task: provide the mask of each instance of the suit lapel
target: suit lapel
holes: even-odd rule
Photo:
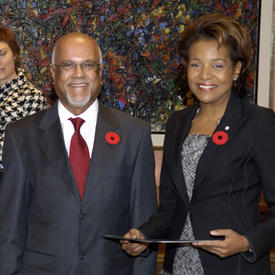
[[[170,139],[169,144],[166,144],[167,164],[172,172],[173,181],[176,185],[182,198],[183,198],[187,206],[189,203],[189,199],[187,193],[185,181],[182,168],[182,159],[181,157],[182,145],[185,139],[189,132],[192,122],[193,117],[194,117],[199,106],[196,104],[195,106],[191,107],[188,113],[183,112],[183,116],[179,116],[174,128],[170,131],[169,135],[174,137],[174,139]]]
[[[99,109],[97,123],[96,128],[95,139],[90,164],[84,195],[83,200],[84,204],[91,196],[88,194],[93,193],[93,188],[94,184],[98,184],[102,176],[106,171],[110,165],[109,164],[115,157],[119,148],[120,144],[112,145],[108,143],[105,139],[105,135],[109,132],[114,132],[121,136],[119,128],[119,123],[114,117],[109,109],[105,107],[101,104],[99,104]]]
[[[212,136],[209,141],[199,161],[197,169],[195,181],[194,193],[201,183],[203,183],[205,178],[210,171],[213,161],[218,161],[222,151],[229,146],[238,130],[244,122],[246,118],[243,114],[241,101],[233,90],[224,115]],[[222,131],[228,134],[228,141],[222,145],[218,145],[213,142],[213,135],[218,131]]]
[[[78,201],[80,200],[77,188],[74,182],[73,177],[68,158],[64,143],[62,131],[58,115],[57,104],[54,104],[54,106],[47,110],[39,126],[42,131],[39,137],[39,141],[41,149],[46,156],[49,162],[56,171],[58,175],[62,178],[67,187],[73,192],[75,196]]]

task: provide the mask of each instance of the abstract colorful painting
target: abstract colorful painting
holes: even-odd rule
[[[180,61],[176,49],[180,35],[191,20],[206,13],[217,12],[232,15],[249,28],[254,46],[252,54],[254,59],[251,65],[249,82],[251,87],[250,100],[255,101],[255,92],[260,2],[259,0],[165,0],[95,0],[91,1],[77,0],[62,0],[58,1],[48,0],[24,0],[10,1],[0,0],[0,23],[12,29],[15,33],[22,50],[22,65],[29,79],[38,87],[43,90],[51,103],[55,100],[55,95],[49,71],[52,49],[56,40],[65,33],[79,31],[89,34],[97,40],[103,52],[104,64],[104,83],[101,94],[100,99],[105,105],[120,109],[134,116],[151,122],[153,132],[164,131],[167,118],[172,112],[181,108],[186,104],[190,104],[188,96],[181,88],[179,65]]]

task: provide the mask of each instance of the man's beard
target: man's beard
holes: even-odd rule
[[[89,94],[88,92],[87,95],[82,101],[77,101],[73,99],[70,95],[70,94],[67,90],[66,88],[66,93],[67,101],[69,102],[70,106],[77,107],[77,108],[84,107],[90,100],[92,95],[91,94],[91,87],[89,90]]]
[[[73,107],[80,108],[86,106],[89,102],[94,93],[92,92],[97,90],[101,87],[96,87],[98,86],[98,82],[94,83],[92,83],[89,81],[87,81],[88,87],[88,92],[86,96],[83,100],[79,101],[74,100],[71,96],[70,93],[67,87],[70,85],[66,85],[66,95],[68,103]]]

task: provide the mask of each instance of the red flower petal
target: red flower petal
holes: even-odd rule
[[[228,134],[226,132],[222,131],[218,131],[214,133],[212,137],[212,141],[217,145],[221,145],[225,144],[228,140]]]
[[[109,144],[113,145],[118,144],[120,140],[120,137],[117,133],[113,132],[109,132],[105,135],[105,139]]]

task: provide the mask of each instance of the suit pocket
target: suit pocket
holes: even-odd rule
[[[26,249],[23,256],[23,270],[31,267],[32,269],[48,271],[50,272],[54,270],[55,266],[56,258],[55,256],[45,254],[37,252],[32,250]],[[23,274],[25,274],[24,271]]]

